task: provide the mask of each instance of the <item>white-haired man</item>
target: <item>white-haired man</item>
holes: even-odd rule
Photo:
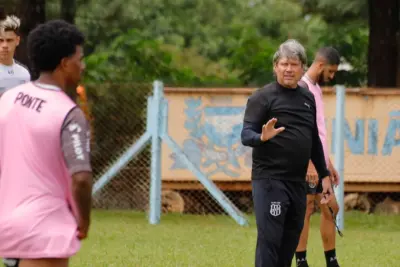
[[[256,91],[249,97],[246,107],[241,137],[243,145],[253,147],[252,162],[252,190],[257,229],[257,242],[255,260],[255,267],[290,267],[299,239],[303,227],[306,208],[306,178],[307,169],[310,157],[319,175],[319,180],[322,186],[322,196],[321,203],[328,203],[332,197],[333,192],[322,145],[319,137],[316,118],[316,106],[313,94],[308,90],[297,85],[303,74],[306,63],[306,55],[304,47],[295,40],[289,40],[281,44],[273,59],[273,65],[277,80]]]
[[[5,91],[16,86],[30,81],[31,77],[29,72],[27,68],[18,62],[14,58],[15,52],[20,42],[20,37],[19,33],[20,25],[20,19],[15,16],[8,16],[1,12],[0,13],[0,96]]]

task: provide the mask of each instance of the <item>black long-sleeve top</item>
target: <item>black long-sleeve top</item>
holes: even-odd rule
[[[313,94],[307,89],[300,87],[294,89],[290,88],[286,88],[275,82],[273,82],[254,92],[248,99],[245,112],[242,132],[241,137],[243,145],[253,147],[252,160],[252,179],[264,179],[269,178],[296,181],[304,181],[306,174],[310,158],[311,159],[319,175],[320,179],[329,175],[324,157],[322,144],[319,137],[316,116],[316,106]],[[285,127],[285,130],[266,142],[262,142],[260,138],[263,125],[273,118],[277,118],[277,122],[274,128]]]

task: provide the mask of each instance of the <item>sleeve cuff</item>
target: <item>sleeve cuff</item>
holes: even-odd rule
[[[320,175],[319,173],[319,180],[321,180],[325,177],[330,176],[330,172],[326,169],[325,168],[324,173],[323,171]]]
[[[71,176],[72,176],[77,173],[82,172],[92,172],[92,170],[91,165],[87,164],[80,164],[82,165],[77,165],[69,168],[69,172]]]
[[[258,146],[262,144],[263,142],[261,140],[261,134],[257,134],[253,136],[253,140],[251,141],[253,141],[253,145]]]

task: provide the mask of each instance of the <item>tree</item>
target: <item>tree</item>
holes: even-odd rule
[[[400,47],[398,39],[400,32],[400,0],[325,0],[301,0],[304,4],[305,10],[313,14],[318,12],[322,14],[324,18],[332,27],[332,31],[328,32],[331,42],[336,38],[336,42],[340,47],[340,51],[351,64],[364,62],[364,54],[366,54],[365,63],[367,66],[367,85],[370,87],[400,87]],[[364,42],[364,27],[368,27],[368,42]],[[351,55],[355,55],[353,63],[350,59]],[[338,34],[344,29],[347,34]],[[360,70],[361,65],[357,64],[356,69]],[[367,48],[367,53],[363,53],[365,48]],[[347,46],[342,46],[347,43]]]
[[[0,0],[0,6],[6,14],[15,13],[15,9],[16,3],[17,0]]]
[[[400,87],[400,71],[399,50],[398,39],[400,32],[400,20],[399,16],[400,12],[400,0],[387,0],[383,1],[369,0],[369,38],[368,61],[368,86],[373,87]]]
[[[75,19],[76,12],[77,6],[76,0],[61,0],[61,18],[66,21],[70,23],[74,23]]]
[[[46,18],[45,9],[46,0],[19,0],[17,6],[17,14],[21,19],[21,25],[20,29],[21,41],[20,45],[16,53],[16,59],[26,65],[30,67],[28,58],[27,53],[26,45],[27,37],[30,31],[35,28],[39,24],[45,22]],[[34,70],[30,68],[32,79],[36,78],[38,74]]]

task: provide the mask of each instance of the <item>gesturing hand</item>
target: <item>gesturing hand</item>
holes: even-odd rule
[[[285,128],[284,127],[276,128],[275,127],[277,120],[276,118],[272,118],[272,119],[267,122],[267,123],[263,125],[262,129],[262,133],[260,139],[264,142],[274,137],[278,134],[285,130]]]

